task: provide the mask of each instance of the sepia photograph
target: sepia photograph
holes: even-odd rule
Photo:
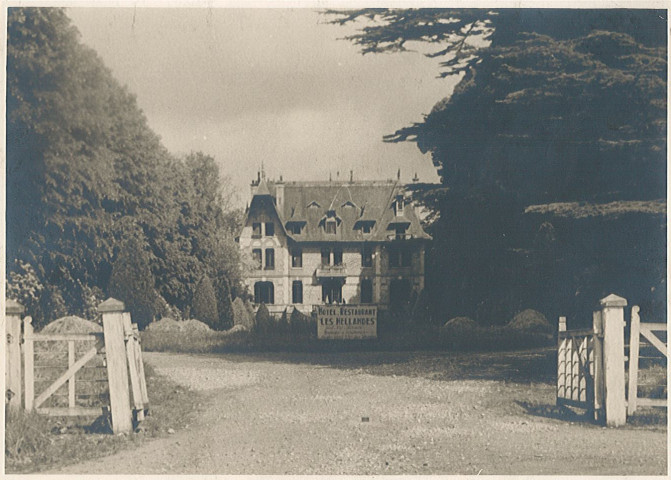
[[[5,331],[5,475],[493,475],[668,476],[667,168],[668,12],[663,3],[633,4],[468,8],[459,2],[370,9],[363,2],[242,3],[193,2],[185,6],[138,2],[52,3],[3,6],[5,18],[5,130],[1,309]]]

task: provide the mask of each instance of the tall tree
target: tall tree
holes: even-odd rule
[[[386,141],[416,141],[421,151],[430,152],[444,183],[453,189],[487,191],[493,189],[510,192],[526,202],[555,201],[559,199],[656,198],[665,197],[666,145],[666,21],[664,12],[640,10],[553,10],[543,9],[485,10],[424,9],[418,10],[365,10],[329,13],[337,15],[335,22],[343,24],[365,17],[371,20],[358,34],[348,37],[365,52],[403,51],[415,41],[438,45],[428,56],[445,58],[440,76],[464,75],[451,97],[437,103],[425,120],[387,136]]]
[[[8,13],[7,81],[7,254],[9,269],[17,274],[26,263],[34,268],[37,279],[42,286],[45,306],[38,314],[48,321],[65,308],[71,314],[84,314],[91,309],[91,297],[108,290],[114,254],[129,236],[141,237],[147,246],[146,255],[160,293],[168,303],[183,310],[190,305],[197,280],[206,272],[214,277],[225,276],[233,289],[238,288],[237,252],[229,246],[232,241],[227,189],[213,158],[197,153],[186,159],[173,158],[165,149],[150,128],[134,97],[116,81],[95,52],[80,42],[79,34],[61,8],[10,8]],[[10,283],[22,277],[8,275]]]
[[[428,263],[427,281],[435,304],[453,314],[479,314],[486,322],[505,321],[505,316],[530,301],[542,302],[537,285],[564,295],[564,305],[580,300],[582,307],[591,302],[599,284],[608,288],[622,288],[625,269],[615,254],[601,257],[609,265],[597,265],[587,252],[593,252],[563,230],[551,254],[538,255],[533,240],[539,228],[522,215],[528,205],[564,201],[598,202],[660,199],[666,196],[666,87],[667,81],[666,12],[644,10],[460,9],[369,9],[327,12],[335,23],[344,24],[364,19],[362,29],[348,39],[361,47],[362,53],[400,52],[412,49],[429,49],[428,56],[442,58],[440,76],[461,75],[461,79],[450,97],[439,101],[423,121],[400,129],[384,138],[387,142],[415,141],[422,152],[429,152],[445,187],[417,187],[427,205],[433,208],[431,229],[435,239]],[[634,252],[643,272],[638,276],[649,290],[662,290],[657,265],[666,263],[664,242],[654,229],[642,235],[656,240],[658,249],[617,246],[610,249]],[[582,228],[597,238],[613,227],[597,230],[592,222]],[[637,219],[635,224],[649,226],[655,223]]]

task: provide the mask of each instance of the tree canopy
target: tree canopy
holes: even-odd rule
[[[237,213],[230,208],[230,192],[214,158],[198,152],[179,159],[169,153],[152,130],[133,95],[116,81],[95,52],[80,42],[79,34],[62,8],[12,8],[8,9],[7,80],[7,268],[16,273],[10,280],[25,278],[26,265],[31,265],[40,287],[58,308],[45,306],[39,314],[45,322],[65,307],[70,314],[85,314],[108,293],[111,271],[122,244],[130,238],[141,238],[158,292],[168,304],[183,310],[190,305],[197,281],[206,273],[212,278],[225,277],[234,292],[241,284],[233,230]]]
[[[468,315],[488,323],[500,322],[519,309],[533,307],[553,316],[587,311],[601,295],[617,292],[662,313],[665,309],[665,203],[657,204],[653,212],[627,208],[622,201],[662,199],[666,197],[667,62],[667,12],[650,10],[520,9],[365,9],[325,12],[333,24],[354,24],[361,28],[347,39],[360,47],[362,54],[419,51],[430,57],[441,59],[438,77],[457,75],[460,79],[450,97],[439,100],[422,121],[398,129],[383,138],[388,142],[415,141],[422,152],[429,152],[444,185],[414,185],[415,193],[431,211],[426,220],[434,241],[427,254],[427,289],[439,314]],[[578,219],[558,218],[550,207],[541,215],[524,213],[529,205],[591,202],[614,205],[615,214]]]
[[[415,141],[423,152],[430,152],[444,183],[452,189],[468,191],[494,189],[511,193],[527,204],[569,199],[656,198],[665,197],[666,161],[666,12],[643,10],[462,9],[328,11],[341,24],[367,18],[360,32],[349,37],[365,53],[409,50],[420,41],[437,47],[426,55],[443,58],[441,76],[464,75],[451,96],[438,102],[422,122],[407,126],[385,137],[386,142]]]

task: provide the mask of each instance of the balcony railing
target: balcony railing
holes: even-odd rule
[[[347,277],[347,269],[345,264],[340,264],[338,265],[322,265],[317,268],[315,273],[317,277]]]

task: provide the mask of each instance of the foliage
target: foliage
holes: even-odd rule
[[[171,306],[184,311],[191,303],[196,284],[203,274],[226,279],[229,292],[242,293],[234,231],[239,212],[230,210],[231,190],[213,158],[197,152],[180,159],[170,155],[150,128],[133,95],[117,82],[94,51],[80,43],[79,34],[61,8],[9,8],[7,21],[7,256],[11,274],[24,275],[25,265],[30,265],[44,289],[39,304],[28,311],[40,325],[66,313],[91,317],[92,307],[108,291],[114,255],[128,236],[142,236],[148,248],[144,249],[161,297]]]
[[[543,314],[532,309],[525,309],[514,316],[508,325],[511,328],[527,332],[546,333],[552,333],[553,329],[549,322]]]
[[[579,224],[582,229],[587,225],[590,235],[571,236],[579,228],[544,216],[522,214],[528,206],[566,202],[600,205],[666,198],[666,94],[667,76],[666,13],[652,10],[454,9],[367,9],[351,11],[327,11],[334,23],[345,24],[362,20],[360,32],[347,38],[367,53],[419,50],[443,59],[441,76],[457,75],[460,79],[451,96],[438,102],[423,121],[400,129],[384,138],[387,142],[415,141],[422,152],[430,153],[444,185],[416,185],[414,194],[431,210],[426,222],[434,241],[427,254],[427,287],[436,311],[446,311],[453,315],[477,315],[483,324],[501,324],[525,303],[554,314],[560,308],[573,312],[590,307],[603,289],[616,287],[639,302],[665,304],[660,283],[659,265],[666,265],[665,240],[659,234],[666,222],[655,214],[644,220],[633,213],[627,220],[637,219],[636,226],[610,219],[604,231],[598,217]],[[638,241],[631,242],[628,235],[608,235],[616,224],[627,231],[638,230]],[[636,278],[625,284],[624,265],[635,264]],[[624,257],[615,254],[626,250],[630,253]]]
[[[144,329],[159,313],[160,304],[158,296],[154,288],[154,278],[149,265],[149,260],[144,242],[139,237],[130,237],[122,245],[113,264],[112,272],[109,284],[109,296],[124,302],[126,310],[131,313],[132,321],[137,324],[139,329]]]
[[[254,330],[254,317],[250,313],[241,298],[237,297],[233,302],[232,306],[234,322],[234,326],[241,326],[249,330]]]
[[[463,347],[464,342],[472,342],[479,330],[477,323],[468,317],[456,317],[451,319],[440,328],[439,335],[442,341],[446,343],[451,349],[459,349]]]
[[[430,297],[427,291],[424,288],[420,293],[413,307],[411,315],[412,321],[415,325],[421,325],[423,326],[432,324],[432,317]]]
[[[51,417],[21,410],[17,412],[5,410],[5,465],[7,473],[26,473],[37,472],[102,457],[124,449],[136,449],[146,441],[168,435],[168,428],[178,430],[189,424],[198,412],[193,406],[198,403],[199,395],[193,391],[156,374],[149,364],[145,366],[148,394],[151,401],[151,414],[142,422],[142,434],[134,433],[128,436],[111,435],[96,427],[104,424],[100,418],[88,425],[82,425],[82,417]]]
[[[311,317],[302,313],[298,308],[294,308],[291,313],[289,320],[289,331],[292,337],[309,336],[316,336],[316,325]]]
[[[229,282],[227,278],[223,276],[215,279],[214,285],[217,304],[218,321],[215,329],[224,330],[230,329],[234,324],[234,316],[231,297]]]
[[[287,309],[285,308],[277,323],[276,328],[278,334],[282,335],[286,335],[289,331],[289,319]]]
[[[219,323],[219,315],[217,311],[217,302],[212,282],[208,276],[204,275],[199,282],[195,291],[191,311],[191,316],[205,323],[215,330],[221,330]]]
[[[270,335],[273,330],[274,324],[275,323],[273,318],[270,314],[267,307],[266,307],[265,303],[261,303],[258,308],[255,318],[255,333],[262,337]]]
[[[38,306],[44,287],[37,276],[34,268],[30,264],[16,260],[17,266],[16,270],[10,273],[7,283],[6,294],[7,298],[15,300],[25,307],[28,311],[32,311]]]
[[[183,353],[216,353],[245,351],[250,349],[250,332],[234,328],[227,331],[219,331],[185,330],[181,331],[171,330],[146,330],[142,332],[142,346],[145,351]]]

